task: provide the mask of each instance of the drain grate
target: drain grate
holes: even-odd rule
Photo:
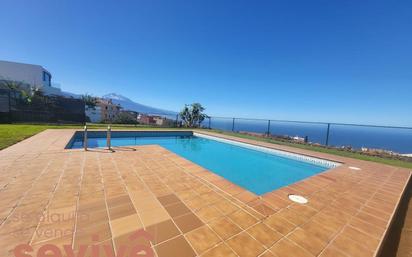
[[[301,204],[306,204],[308,201],[308,199],[302,196],[293,194],[289,194],[291,195],[288,195],[288,197],[291,201]]]

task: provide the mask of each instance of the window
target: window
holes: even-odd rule
[[[44,71],[43,72],[43,82],[46,82],[43,84],[49,85],[47,86],[51,86],[51,75],[48,73]]]

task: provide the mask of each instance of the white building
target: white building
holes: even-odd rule
[[[36,65],[20,63],[5,61],[0,61],[0,80],[12,81],[22,83],[26,85],[40,89],[44,94],[49,95],[61,95],[62,93],[60,88],[53,86],[51,81],[52,77],[51,73],[41,66],[40,65]]]
[[[92,107],[86,105],[85,110],[85,115],[89,118],[90,122],[94,123],[98,123],[102,121],[102,113],[101,108],[100,106],[96,106]]]

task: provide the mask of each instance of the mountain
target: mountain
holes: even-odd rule
[[[61,95],[65,97],[79,99],[81,99],[82,96],[80,94],[70,93],[72,92],[61,91]]]
[[[113,93],[112,93],[102,96],[102,98],[107,99],[111,99],[113,103],[118,104],[122,106],[124,110],[130,110],[135,111],[141,113],[150,114],[154,114],[166,116],[174,116],[178,113],[177,112],[166,110],[161,109],[144,105],[139,103],[137,103],[126,97],[119,94]]]

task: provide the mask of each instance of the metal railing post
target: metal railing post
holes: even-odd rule
[[[107,146],[110,151],[111,148],[111,126],[109,125],[107,129]]]
[[[176,122],[176,127],[178,127],[178,116],[180,115],[176,114],[176,119],[175,124]]]
[[[234,132],[235,122],[235,118],[233,118],[232,125],[232,132]]]
[[[268,120],[267,134],[269,137],[270,134],[270,130],[271,122],[272,121]]]
[[[87,125],[85,125],[84,128],[84,139],[83,143],[84,147],[84,150],[87,151],[88,145],[87,129]]]
[[[330,127],[330,123],[328,123],[327,132],[326,138],[326,142],[325,144],[327,147],[329,143],[329,139]]]

